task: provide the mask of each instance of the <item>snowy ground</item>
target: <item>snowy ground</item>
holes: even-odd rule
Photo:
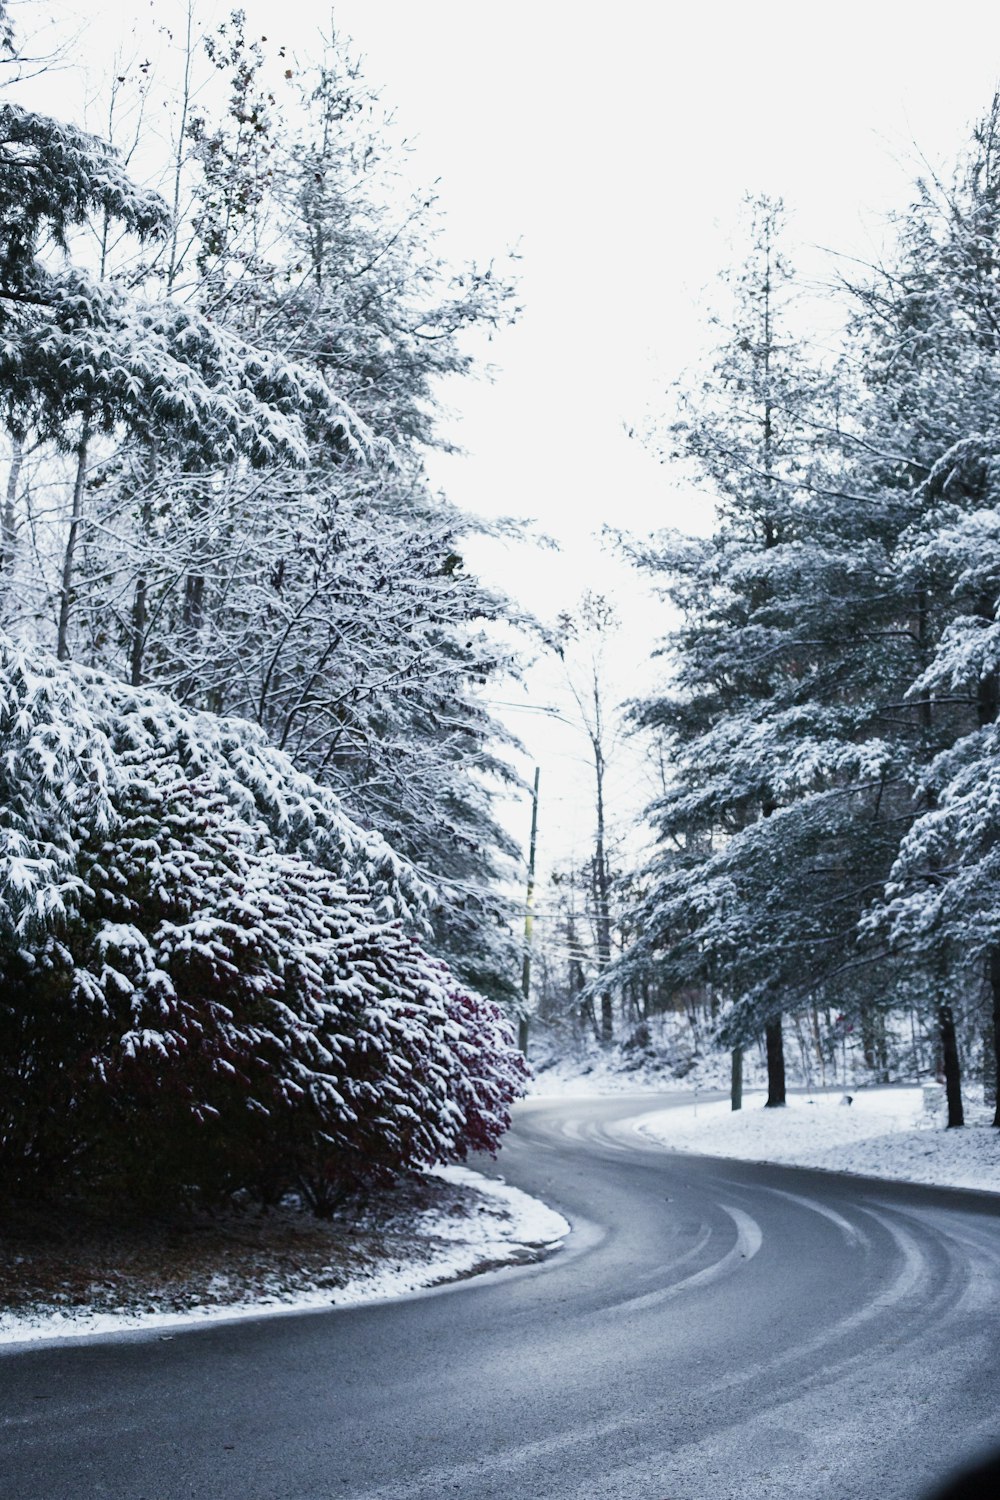
[[[785,1109],[764,1109],[765,1092],[745,1094],[742,1111],[732,1112],[728,1101],[684,1105],[637,1117],[634,1124],[641,1134],[672,1150],[762,1162],[782,1163],[926,1184],[1000,1191],[1000,1132],[991,1127],[992,1111],[966,1103],[966,1128],[946,1130],[943,1115],[943,1088],[930,1088],[931,1111],[925,1107],[925,1090],[914,1087],[868,1088],[854,1093],[849,1106],[840,1092],[790,1095]]]
[[[140,1296],[133,1281],[120,1306],[94,1306],[98,1298],[61,1307],[41,1300],[29,1306],[0,1307],[0,1345],[144,1329],[168,1329],[202,1324],[210,1320],[256,1317],[268,1314],[383,1300],[454,1281],[488,1269],[538,1260],[555,1248],[571,1228],[561,1215],[514,1187],[460,1167],[439,1168],[431,1175],[448,1188],[436,1207],[419,1212],[408,1221],[403,1254],[397,1241],[391,1254],[374,1257],[346,1279],[338,1272],[314,1271],[311,1286],[301,1274],[290,1279],[285,1268],[276,1268],[269,1281],[255,1278],[253,1295],[241,1298],[232,1276],[220,1272],[201,1283],[200,1301],[192,1302],[190,1288],[151,1286]]]
[[[695,1027],[684,1013],[665,1012],[620,1033],[612,1046],[602,1046],[592,1034],[538,1021],[531,1028],[529,1059],[534,1071],[533,1094],[578,1096],[647,1090],[727,1091],[730,1085],[731,1052],[714,1044],[707,1026]],[[785,1024],[785,1070],[788,1086],[820,1091],[839,1088],[852,1092],[874,1085],[874,1076],[865,1059],[860,1030],[841,1037],[833,1044],[827,1031],[821,1061],[818,1057],[814,1035],[797,1025]],[[936,1058],[937,1038],[922,1031],[918,1036],[904,1018],[892,1015],[887,1020],[891,1075],[895,1084],[930,1079]],[[766,1051],[762,1039],[743,1048],[743,1083],[746,1091],[767,1087]],[[966,1058],[967,1093],[973,1093],[974,1057]]]
[[[626,1038],[610,1048],[600,1046],[593,1037],[573,1036],[554,1028],[538,1025],[532,1030],[529,1059],[535,1074],[531,1087],[533,1094],[578,1096],[647,1090],[716,1090],[729,1088],[731,1062],[730,1053],[705,1044],[697,1045],[685,1017],[669,1012],[650,1021],[646,1045],[635,1045]],[[747,1046],[744,1055],[744,1085],[746,1089],[767,1085],[766,1057],[762,1046]],[[786,1072],[789,1084],[819,1085],[820,1079],[803,1075],[797,1048],[786,1047]],[[843,1083],[839,1073],[825,1082]]]
[[[537,1096],[588,1097],[626,1092],[675,1090],[698,1091],[728,1090],[730,1079],[730,1059],[728,1054],[712,1053],[702,1058],[680,1077],[676,1074],[672,1057],[624,1056],[618,1049],[604,1055],[596,1050],[583,1058],[569,1056],[536,1068],[530,1092]],[[752,1088],[766,1081],[766,1064],[757,1064],[756,1058],[747,1058],[744,1068],[745,1087]]]

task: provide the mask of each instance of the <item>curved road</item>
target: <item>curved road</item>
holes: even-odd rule
[[[576,1227],[566,1249],[538,1267],[499,1273],[436,1295],[378,1305],[207,1327],[161,1339],[155,1333],[0,1355],[0,1495],[5,1500],[334,1500],[513,1500],[749,1500],[792,1496],[813,1500],[914,1500],[951,1465],[1000,1440],[1000,1198],[665,1153],[643,1143],[622,1121],[663,1102],[645,1096],[524,1105],[496,1169],[564,1211]]]

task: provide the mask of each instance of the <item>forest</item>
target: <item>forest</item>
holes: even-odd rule
[[[787,216],[778,198],[747,199],[744,256],[725,277],[724,311],[714,320],[714,352],[697,375],[683,379],[642,437],[714,502],[710,534],[614,538],[658,590],[674,624],[661,642],[661,689],[624,707],[632,731],[649,736],[661,779],[648,811],[654,850],[618,874],[602,914],[595,880],[585,872],[579,902],[563,899],[558,922],[571,973],[549,980],[542,1004],[559,1033],[622,1039],[621,1064],[634,1070],[664,1046],[675,1048],[678,1077],[716,1044],[731,1048],[733,1105],[739,1104],[743,1049],[763,1046],[770,1106],[785,1103],[784,1034],[794,1035],[796,1075],[844,1084],[939,1076],[947,1085],[948,1125],[963,1124],[962,1067],[995,1103],[1000,1021],[1000,905],[997,898],[1000,666],[997,406],[1000,395],[1000,100],[995,98],[947,180],[927,171],[892,224],[883,260],[861,267],[834,259],[824,286],[799,279],[787,253]],[[615,951],[575,932],[580,917],[615,926]],[[844,310],[838,337],[819,336],[814,319],[823,300]],[[599,723],[601,680],[594,670],[589,725]]]
[[[103,136],[9,100],[0,105],[0,373],[6,469],[0,519],[0,1187],[5,1196],[279,1197],[293,1188],[320,1214],[358,1186],[497,1146],[534,1062],[602,1051],[626,1071],[657,1057],[679,1078],[707,1056],[726,1057],[738,1106],[744,1054],[762,1048],[771,1107],[785,1103],[787,1037],[807,1078],[857,1079],[944,1078],[950,1126],[963,1124],[963,1073],[995,1100],[1000,1026],[1000,541],[996,415],[1000,386],[1000,101],[994,100],[948,178],[920,177],[878,263],[835,267],[822,289],[796,276],[780,199],[747,198],[743,256],[726,275],[711,357],[669,391],[640,438],[712,506],[706,534],[608,535],[663,599],[658,691],[623,706],[624,724],[657,772],[640,858],[605,785],[615,686],[598,664],[615,612],[597,591],[549,629],[464,566],[464,539],[491,523],[456,509],[427,478],[448,383],[474,373],[473,345],[518,317],[510,262],[452,266],[442,254],[436,196],[408,187],[389,116],[336,35],[304,72],[234,12],[204,39],[192,36],[190,10],[167,132],[150,130],[148,62],[109,81]],[[555,872],[540,935],[525,918],[523,854],[497,811],[502,793],[521,787],[517,743],[485,691],[520,668],[513,641],[590,665],[572,689],[595,786],[593,857]],[[37,67],[0,4],[7,92]],[[817,339],[809,323],[822,300],[844,310],[838,337]]]
[[[0,1500],[442,1500],[946,1499],[1000,1493],[1000,216],[1000,15],[972,3],[922,18],[909,7],[669,6],[439,0],[0,1]]]
[[[439,380],[468,372],[463,331],[498,326],[513,315],[512,286],[493,266],[449,268],[437,254],[434,195],[407,195],[398,180],[381,107],[338,40],[301,76],[270,55],[237,10],[203,40],[192,35],[190,9],[168,145],[157,137],[154,181],[140,185],[128,162],[150,142],[148,62],[110,84],[107,139],[8,101],[0,105],[0,376],[7,455],[0,561],[0,1175],[4,1197],[219,1198],[240,1190],[268,1203],[294,1188],[320,1213],[358,1186],[497,1145],[526,1074],[506,1012],[516,960],[502,877],[517,851],[493,814],[495,788],[514,776],[478,687],[508,665],[490,627],[515,608],[464,570],[459,537],[472,526],[426,482],[421,453],[435,442]],[[0,7],[8,85],[38,69]]]

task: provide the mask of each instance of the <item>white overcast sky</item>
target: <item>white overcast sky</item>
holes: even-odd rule
[[[863,257],[877,251],[882,216],[905,203],[920,154],[946,168],[1000,80],[1000,5],[957,0],[945,5],[878,0],[821,5],[785,0],[673,4],[626,0],[600,6],[563,0],[335,0],[332,13],[337,30],[350,37],[414,145],[414,174],[440,184],[449,256],[485,259],[516,243],[520,248],[522,319],[490,346],[496,380],[450,388],[451,434],[467,454],[434,461],[433,475],[458,505],[487,514],[532,516],[563,544],[559,558],[522,548],[471,549],[476,563],[531,608],[550,617],[589,585],[616,595],[626,624],[611,690],[622,697],[651,679],[647,660],[659,620],[637,581],[590,538],[605,522],[642,532],[663,525],[704,528],[707,508],[624,432],[623,423],[641,420],[704,344],[703,305],[718,271],[733,255],[732,236],[745,192],[782,195],[790,212],[796,259],[812,274],[823,275],[822,246]],[[529,712],[513,712],[510,722],[526,737],[543,773],[542,846],[549,858],[585,850],[591,823],[577,737]],[[85,18],[76,55],[91,71],[107,67],[114,37],[126,35],[136,16],[168,22],[182,14],[180,0],[54,0],[60,12]],[[307,57],[332,8],[312,0],[247,1],[251,27]],[[523,701],[543,704],[554,692],[550,673],[537,672]],[[209,25],[233,7],[200,0],[199,11]],[[634,797],[637,772],[628,764],[620,797]],[[528,824],[523,803],[511,825]]]

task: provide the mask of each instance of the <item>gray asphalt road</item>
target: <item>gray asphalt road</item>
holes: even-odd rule
[[[0,1355],[0,1495],[5,1500],[337,1500],[440,1500],[713,1500],[792,1496],[820,1500],[911,1500],[958,1460],[1000,1440],[1000,1199],[662,1153],[644,1145],[615,1123],[651,1104],[648,1096],[524,1106],[496,1171],[561,1208],[577,1227],[569,1248],[541,1266],[412,1301],[197,1329],[165,1341],[154,1335]]]

